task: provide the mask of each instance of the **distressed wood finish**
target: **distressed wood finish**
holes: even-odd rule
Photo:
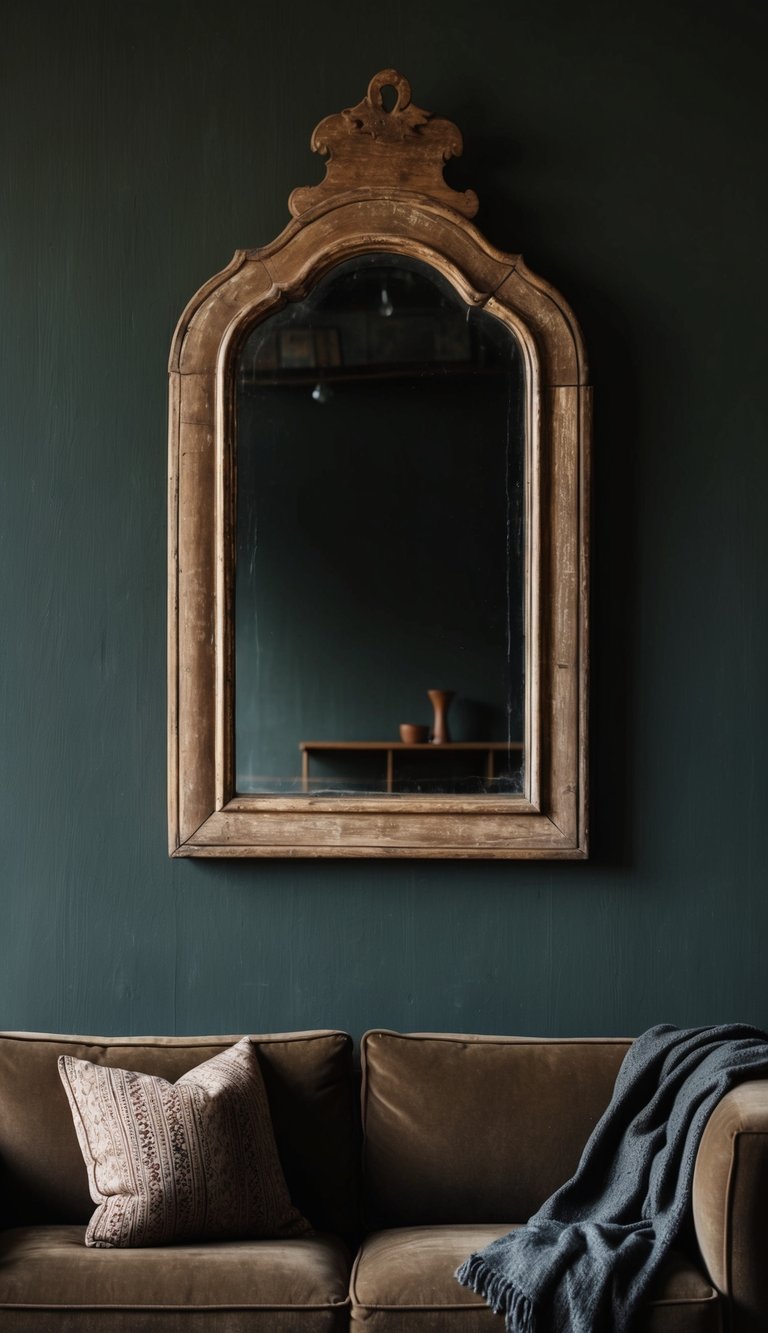
[[[468,219],[477,206],[474,194],[453,192],[442,179],[443,162],[462,148],[457,128],[413,107],[407,82],[392,70],[377,75],[359,106],[323,121],[313,135],[313,148],[331,154],[324,182],[291,195],[292,221],[275,241],[262,249],[238,251],[229,265],[198,292],[179,320],[171,352],[169,530],[169,843],[172,856],[503,858],[583,859],[587,854],[587,647],[589,415],[586,361],[577,322],[561,296],[515,257],[494,249]],[[383,251],[421,260],[442,274],[469,305],[484,307],[514,331],[522,348],[526,372],[526,532],[525,792],[519,797],[378,797],[334,798],[247,796],[235,793],[233,766],[233,629],[231,611],[235,469],[232,422],[234,361],[245,332],[288,300],[302,298],[329,269],[353,256]],[[396,90],[395,105],[387,112],[381,97],[388,84]]]
[[[365,98],[356,106],[325,118],[315,129],[311,142],[312,150],[328,156],[325,180],[318,186],[294,190],[288,202],[292,216],[299,216],[316,203],[338,194],[346,188],[411,190],[441,200],[470,218],[478,211],[478,199],[473,191],[458,192],[450,188],[443,179],[443,164],[453,156],[461,156],[463,138],[455,125],[413,105],[409,82],[394,69],[379,72],[371,81]],[[396,100],[389,111],[384,107],[383,92],[388,87]]]

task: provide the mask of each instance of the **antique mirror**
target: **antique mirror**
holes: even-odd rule
[[[197,293],[178,322],[170,360],[169,623],[169,842],[173,856],[583,858],[587,855],[586,763],[587,573],[589,395],[581,333],[564,299],[514,256],[495,250],[472,224],[478,198],[447,186],[442,167],[462,146],[457,127],[414,106],[408,82],[393,69],[375,75],[362,102],[319,123],[311,147],[327,157],[325,180],[290,195],[291,223],[270,246],[241,252]]]

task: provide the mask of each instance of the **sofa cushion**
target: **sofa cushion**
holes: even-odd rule
[[[0,1331],[38,1330],[45,1333],[89,1333],[90,1329],[121,1333],[164,1333],[165,1329],[196,1333],[251,1333],[332,1333],[346,1328],[349,1267],[347,1251],[338,1239],[325,1235],[296,1239],[186,1244],[171,1248],[107,1250],[85,1247],[83,1227],[39,1226],[0,1233]]]
[[[618,1069],[629,1044],[626,1040],[555,1040],[434,1034],[402,1034],[375,1029],[362,1039],[365,1208],[369,1226],[483,1223],[498,1217],[524,1221],[574,1172],[586,1140],[609,1101]]]
[[[367,1333],[482,1333],[503,1333],[503,1321],[476,1294],[456,1281],[453,1273],[468,1255],[510,1230],[507,1225],[457,1226],[399,1228],[376,1233],[366,1238],[354,1266],[351,1283],[351,1327],[367,1329]],[[637,1327],[636,1333],[721,1333],[721,1301],[713,1287],[686,1261],[677,1257],[667,1266]]]
[[[65,1053],[91,1062],[156,1075],[171,1081],[235,1043],[239,1037],[148,1037],[126,1038],[61,1036],[46,1034],[0,1033],[0,1195],[1,1225],[19,1225],[36,1222],[87,1222],[93,1210],[85,1168],[57,1065],[58,1056]],[[358,1227],[358,1139],[351,1037],[339,1032],[320,1031],[255,1037],[282,1164],[292,1201],[317,1229],[351,1235]]]
[[[97,1206],[86,1231],[86,1245],[111,1248],[159,1245],[188,1240],[299,1236],[312,1230],[291,1203],[277,1152],[256,1046],[247,1037],[171,1082],[156,1076],[107,1067],[66,1055],[59,1056],[58,1064],[89,1178],[91,1196]]]

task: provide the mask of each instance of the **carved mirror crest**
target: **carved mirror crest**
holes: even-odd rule
[[[584,353],[577,324],[562,297],[515,257],[495,250],[469,220],[478,209],[475,193],[453,191],[443,179],[443,164],[463,147],[457,127],[412,105],[408,81],[391,69],[377,74],[360,104],[319,123],[311,147],[328,158],[324,181],[290,195],[291,223],[270,246],[241,252],[191,300],[177,327],[170,360],[169,620],[169,843],[172,856],[585,858],[587,852],[586,769],[586,625],[589,404]]]

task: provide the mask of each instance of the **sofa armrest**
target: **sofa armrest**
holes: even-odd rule
[[[727,1298],[731,1307],[732,1333],[764,1333],[768,1326],[768,1078],[744,1083],[726,1093],[713,1112],[704,1131],[696,1160],[693,1185],[693,1210],[695,1229],[701,1253],[713,1283]]]

